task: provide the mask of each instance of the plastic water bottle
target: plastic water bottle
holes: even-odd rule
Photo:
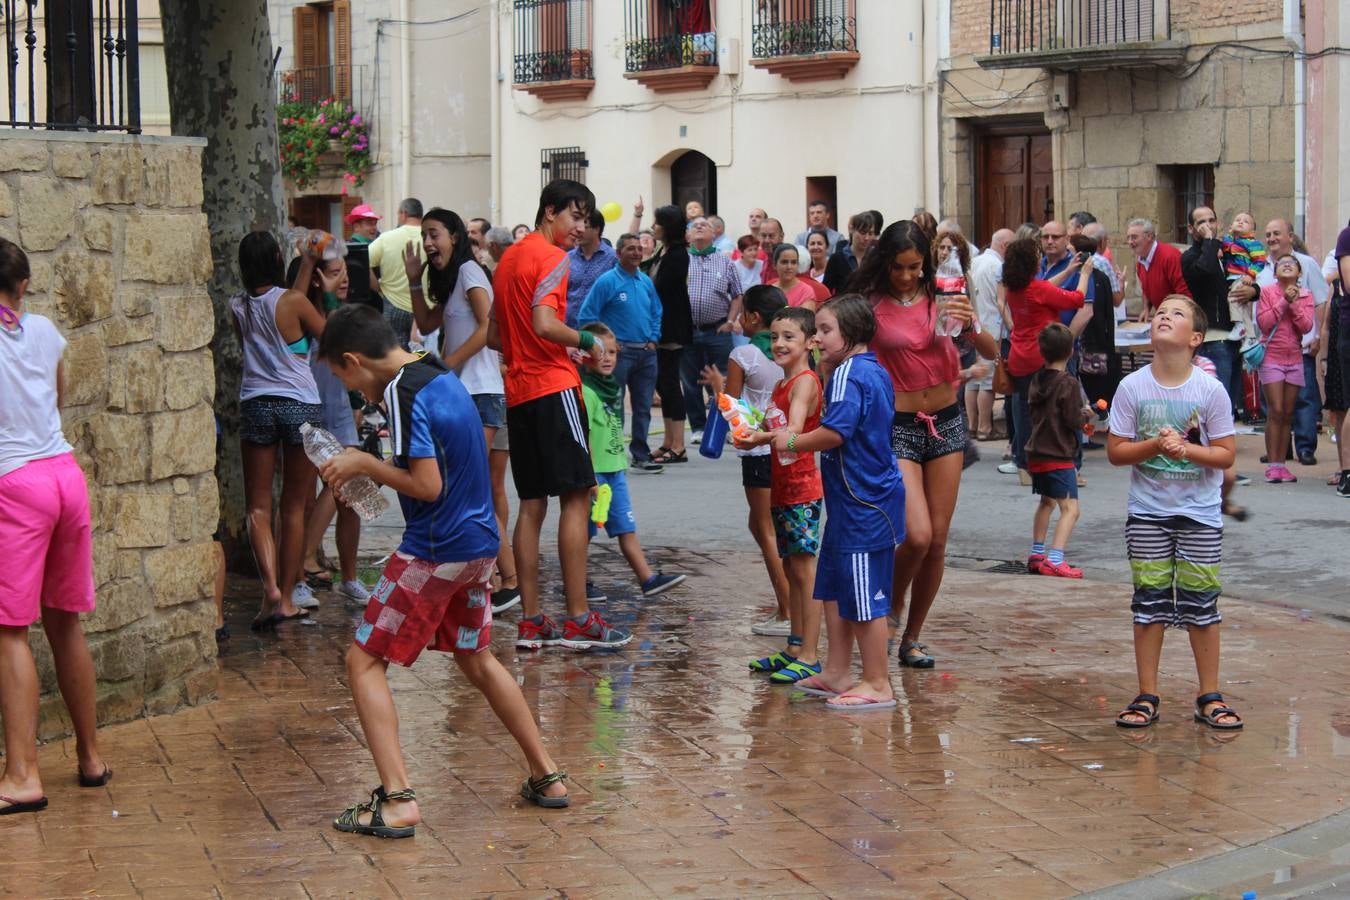
[[[332,234],[322,230],[314,229],[307,233],[306,242],[311,250],[324,261],[332,261],[346,256],[347,252],[346,244],[338,239]]]
[[[772,405],[765,411],[764,424],[766,430],[773,431],[786,429],[788,425],[787,416],[782,410]],[[795,462],[799,456],[795,452],[783,451],[775,454],[780,465],[789,465]]]
[[[338,496],[367,521],[373,521],[386,511],[389,505],[376,484],[367,476],[361,475],[344,485]],[[316,428],[305,422],[300,429],[306,454],[316,467],[344,452],[344,448],[332,434],[321,428]]]
[[[960,266],[960,260],[954,249],[938,268],[935,274],[935,286],[938,296],[967,295],[967,284],[965,275]],[[949,318],[945,310],[939,313],[937,324],[937,334],[949,337],[958,337],[961,333],[964,325],[961,321]]]

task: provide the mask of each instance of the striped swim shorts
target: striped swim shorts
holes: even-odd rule
[[[1126,541],[1134,589],[1131,607],[1134,624],[1162,624],[1176,627],[1213,625],[1223,621],[1216,604],[1222,588],[1219,575],[1222,547],[1222,529],[1181,516],[1164,519],[1148,519],[1132,516],[1126,522]]]

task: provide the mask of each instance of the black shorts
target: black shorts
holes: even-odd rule
[[[897,459],[913,461],[921,465],[929,461],[952,453],[963,452],[967,441],[966,427],[959,404],[954,404],[932,414],[896,412],[893,419],[891,437],[892,450]]]
[[[524,402],[507,408],[507,425],[511,438],[510,465],[518,496],[523,500],[540,499],[591,489],[596,483],[588,445],[587,418],[579,387]]]
[[[769,489],[771,485],[772,455],[768,454],[741,457],[742,479],[743,488],[758,488]]]
[[[283,443],[290,446],[299,446],[304,443],[299,429],[304,423],[320,429],[323,425],[323,407],[317,403],[307,403],[290,398],[266,395],[241,401],[239,433],[240,438],[251,443],[267,446]]]

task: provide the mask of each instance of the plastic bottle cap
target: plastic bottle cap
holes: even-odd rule
[[[1247,891],[1242,894],[1242,900],[1257,900],[1258,895],[1256,891]]]

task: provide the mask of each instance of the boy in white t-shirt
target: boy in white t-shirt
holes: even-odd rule
[[[0,398],[0,534],[7,561],[0,569],[0,673],[0,709],[4,709],[5,759],[0,781],[0,816],[46,809],[48,804],[37,767],[38,676],[28,640],[29,627],[40,618],[55,658],[59,684],[76,736],[79,785],[102,788],[112,776],[97,747],[94,668],[78,615],[95,609],[89,500],[84,475],[63,435],[59,409],[63,390],[61,358],[67,342],[48,318],[20,311],[30,277],[28,258],[17,245],[0,237]]]
[[[1221,490],[1224,470],[1234,463],[1236,446],[1231,404],[1223,386],[1194,365],[1191,358],[1207,332],[1206,316],[1190,297],[1172,294],[1163,300],[1152,320],[1153,363],[1123,379],[1114,398],[1109,423],[1108,457],[1114,465],[1132,465],[1126,535],[1134,589],[1132,607],[1139,694],[1114,720],[1122,728],[1144,728],[1158,720],[1157,674],[1166,626],[1187,628],[1197,670],[1200,692],[1195,701],[1194,719],[1218,730],[1242,729],[1242,718],[1225,704],[1218,687],[1221,617],[1217,608],[1222,538]]]

